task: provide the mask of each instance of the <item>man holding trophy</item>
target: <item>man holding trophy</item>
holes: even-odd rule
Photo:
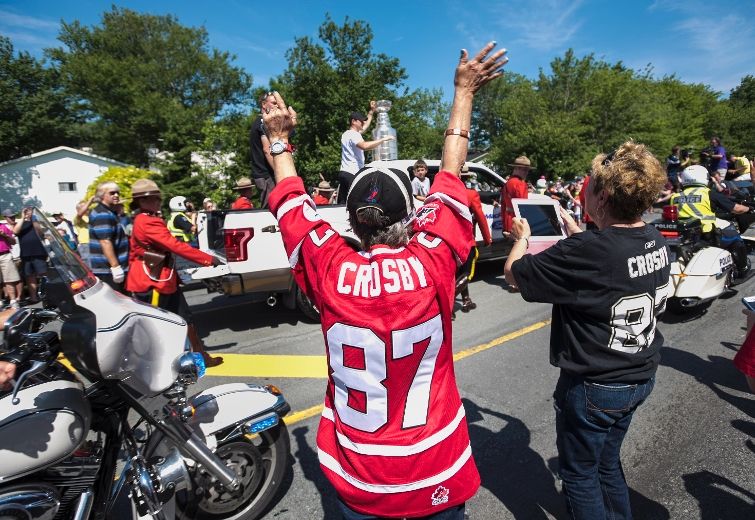
[[[385,136],[375,140],[365,141],[361,134],[367,131],[372,119],[377,103],[373,99],[370,103],[370,109],[367,116],[360,112],[355,111],[350,114],[350,127],[342,134],[341,141],[342,149],[341,168],[338,177],[339,183],[337,203],[345,203],[349,188],[356,174],[364,165],[364,151],[373,150],[385,142],[396,138],[392,136]]]

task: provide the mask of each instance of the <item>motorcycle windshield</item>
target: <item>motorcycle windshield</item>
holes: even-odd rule
[[[75,253],[64,239],[61,233],[45,216],[38,208],[34,208],[31,218],[33,229],[48,255],[49,265],[53,270],[48,272],[48,276],[58,278],[67,288],[71,295],[77,294],[95,285],[98,280],[81,258]],[[52,304],[59,306],[62,302],[56,301],[56,295],[52,293],[48,296]]]

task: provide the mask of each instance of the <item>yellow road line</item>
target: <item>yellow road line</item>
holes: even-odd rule
[[[224,363],[216,367],[208,368],[207,375],[212,376],[241,377],[305,378],[318,378],[323,379],[327,377],[327,364],[325,355],[267,355],[227,354],[223,353]],[[494,339],[486,343],[460,351],[453,356],[453,360],[457,361],[500,345],[545,327],[552,323],[549,319],[535,323]],[[288,426],[321,414],[324,405],[320,404],[309,408],[291,413],[285,417],[284,421]],[[60,361],[69,368],[73,369],[68,361],[61,357]]]
[[[295,412],[289,414],[284,417],[284,423],[288,426],[302,421],[315,416],[321,415],[324,405],[320,404],[306,409]]]
[[[494,339],[489,342],[456,353],[453,357],[454,361],[457,361],[486,350],[512,340],[549,325],[551,322],[550,318],[533,324],[518,330]]]
[[[457,361],[497,346],[547,326],[552,322],[548,319],[533,324],[494,339],[488,342],[456,353],[453,357],[454,361]],[[289,426],[307,419],[322,414],[323,405],[321,404],[309,408],[288,414],[284,419],[285,424]]]
[[[305,378],[316,378],[323,379],[327,378],[327,364],[325,355],[266,355],[232,354],[221,353],[224,361],[221,365],[207,369],[207,375],[212,376],[243,377]]]

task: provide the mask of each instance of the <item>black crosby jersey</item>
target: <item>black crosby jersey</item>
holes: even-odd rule
[[[670,288],[670,271],[668,249],[664,238],[654,227],[646,225],[638,228],[610,227],[604,230],[581,232],[561,241],[538,255],[526,255],[512,265],[512,271],[524,299],[554,304],[550,344],[550,360],[553,365],[590,380],[606,382],[634,382],[648,379],[653,376],[658,365],[663,337],[656,329],[657,316],[664,311]]]

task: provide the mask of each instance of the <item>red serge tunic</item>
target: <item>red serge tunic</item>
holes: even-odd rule
[[[231,209],[239,210],[244,209],[255,209],[250,199],[244,196],[240,196],[231,204]]]
[[[479,228],[483,237],[484,244],[489,246],[492,242],[490,228],[481,205],[481,200],[478,192],[474,189],[467,189],[468,205],[474,216],[474,221]]]
[[[177,289],[177,275],[172,267],[172,262],[167,263],[167,267],[163,268],[157,281],[151,279],[147,273],[143,261],[145,246],[160,252],[169,252],[205,266],[212,265],[212,256],[196,249],[172,236],[165,223],[161,218],[145,213],[140,213],[134,218],[132,234],[130,240],[129,265],[129,272],[126,282],[126,290],[130,292],[145,292],[155,288],[160,294],[173,294]]]
[[[518,177],[511,175],[502,189],[503,221],[503,230],[508,232],[511,230],[513,218],[515,217],[514,211],[511,199],[516,198],[528,199],[528,191],[526,182]]]
[[[422,517],[465,502],[475,494],[481,480],[472,456],[465,414],[456,385],[453,363],[451,318],[457,266],[465,260],[474,243],[465,187],[455,175],[440,171],[423,206],[418,209],[413,237],[407,246],[394,249],[378,244],[368,251],[356,252],[320,217],[300,178],[286,178],[270,194],[270,208],[276,215],[297,283],[319,308],[329,367],[329,378],[317,438],[318,456],[322,469],[343,501],[355,511],[381,517]]]

